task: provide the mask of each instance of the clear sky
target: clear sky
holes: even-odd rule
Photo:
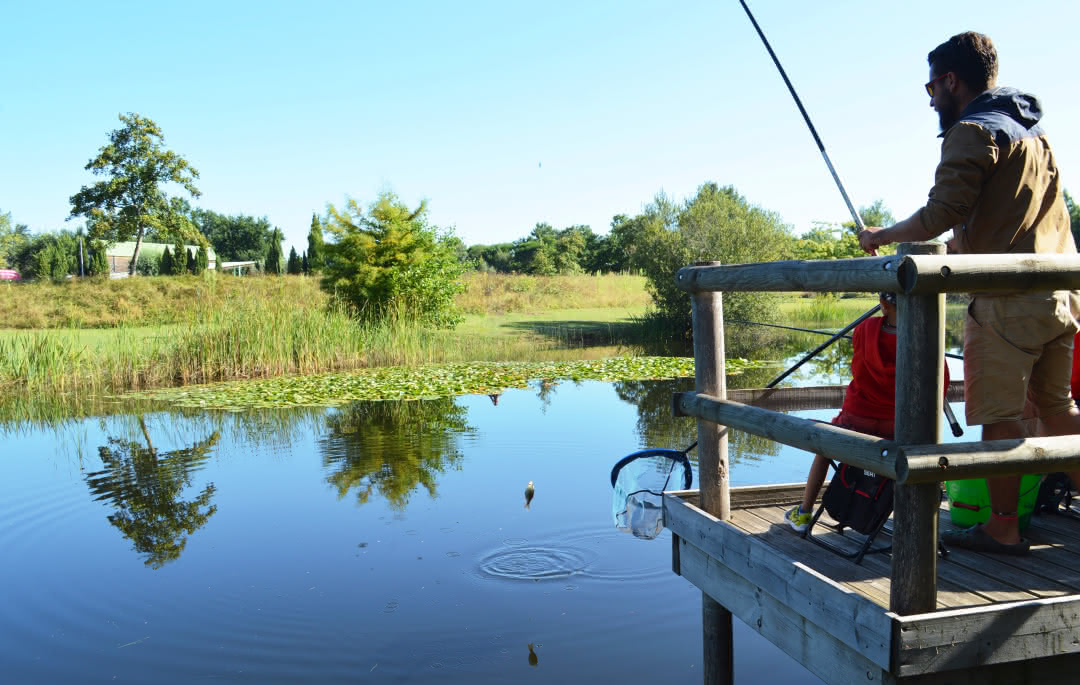
[[[660,190],[682,200],[706,180],[733,185],[754,203],[777,212],[800,233],[814,220],[847,221],[847,211],[802,119],[737,0],[698,2],[127,2],[0,2],[0,210],[37,231],[66,227],[70,196],[95,178],[82,169],[129,110],[151,118],[163,128],[166,144],[200,170],[201,208],[266,217],[302,250],[312,214],[349,196],[366,203],[387,188],[411,203],[427,198],[434,224],[452,226],[467,244],[513,241],[544,220],[558,228],[583,223],[604,234],[614,214],[635,214]],[[1080,195],[1080,94],[1076,88],[1078,2],[900,2],[751,0],[750,5],[790,75],[857,207],[881,198],[899,219],[924,202],[938,156],[937,119],[924,92],[927,51],[954,33],[976,29],[995,39],[1001,62],[999,82],[1038,94],[1066,187]]]

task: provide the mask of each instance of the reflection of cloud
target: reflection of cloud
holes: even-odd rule
[[[437,497],[437,476],[451,466],[458,467],[462,457],[457,441],[459,435],[473,430],[467,423],[467,410],[450,397],[435,400],[358,402],[326,415],[327,433],[319,442],[324,464],[330,472],[326,479],[336,488],[339,498],[354,490],[360,503],[367,502],[373,493],[380,493],[394,508],[403,508],[417,486],[422,486],[432,498]]]
[[[193,501],[181,500],[184,489],[190,485],[193,472],[207,460],[209,452],[220,436],[217,432],[188,448],[160,453],[151,444],[145,425],[140,420],[147,443],[145,447],[138,443],[109,438],[107,445],[99,447],[99,453],[104,469],[84,476],[95,499],[108,502],[116,506],[116,511],[108,516],[108,521],[132,542],[136,551],[146,555],[145,564],[156,569],[179,558],[186,545],[187,537],[203,526],[218,508],[209,503],[217,489],[210,482]]]

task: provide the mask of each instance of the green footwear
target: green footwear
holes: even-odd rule
[[[797,532],[803,532],[808,528],[812,518],[811,512],[802,512],[799,505],[786,512],[785,519],[791,527]]]
[[[1023,556],[1029,553],[1030,545],[1028,541],[1022,538],[1018,544],[1007,544],[999,542],[987,534],[980,523],[965,530],[953,530],[942,534],[942,540],[946,545],[978,552]]]

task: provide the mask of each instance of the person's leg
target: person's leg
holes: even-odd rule
[[[991,506],[991,516],[983,526],[986,533],[999,542],[1006,544],[1016,544],[1020,542],[1017,513],[1021,475],[986,478]],[[983,440],[1013,439],[1026,437],[1023,425],[1020,421],[1006,421],[983,426],[982,435]]]
[[[815,456],[812,466],[808,474],[800,509],[804,512],[810,512],[813,508],[827,475],[829,460],[820,454]]]

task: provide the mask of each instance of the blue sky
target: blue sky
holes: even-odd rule
[[[94,178],[83,169],[125,112],[136,111],[161,125],[168,145],[200,171],[198,207],[267,217],[301,250],[312,214],[349,196],[365,203],[389,188],[411,203],[428,198],[433,223],[453,228],[468,244],[507,241],[523,236],[540,220],[558,227],[581,223],[606,233],[612,215],[637,213],[659,190],[683,199],[706,180],[733,185],[753,202],[778,213],[799,233],[815,220],[846,221],[847,211],[797,110],[737,0],[704,2],[364,2],[4,3],[0,47],[0,209],[36,231],[68,227],[69,197]],[[924,202],[938,155],[937,119],[921,86],[927,80],[926,53],[951,34],[970,29],[988,33],[999,47],[1000,82],[1038,94],[1066,187],[1080,195],[1080,96],[1075,88],[1077,6],[1067,2],[1008,2],[810,2],[753,0],[749,4],[782,60],[856,206],[883,199],[899,219]]]

